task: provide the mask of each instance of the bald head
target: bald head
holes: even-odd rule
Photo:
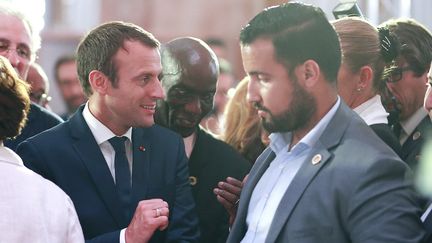
[[[219,66],[216,56],[209,46],[199,39],[188,37],[174,39],[166,44],[161,48],[162,76],[162,86],[165,92],[166,96],[163,107],[167,122],[166,126],[179,133],[184,137],[191,135],[196,129],[199,123],[204,116],[210,112],[213,106],[213,98],[219,73]]]

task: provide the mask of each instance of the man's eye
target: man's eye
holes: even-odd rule
[[[141,80],[140,78],[138,82],[139,86],[143,86],[150,82],[152,78],[150,77],[152,76],[145,76],[141,78]]]
[[[202,96],[202,100],[207,101],[211,101],[213,98],[214,94],[213,93],[209,93],[207,94],[206,94]]]
[[[8,50],[9,49],[9,45],[8,44],[4,42],[0,42],[0,51],[3,51],[1,52]]]
[[[30,59],[30,51],[25,48],[17,48],[17,54],[21,57],[23,58]]]

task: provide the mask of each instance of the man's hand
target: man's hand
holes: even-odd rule
[[[227,211],[229,215],[229,224],[232,225],[234,221],[236,215],[241,191],[246,180],[248,175],[246,175],[242,182],[232,177],[228,177],[225,182],[218,182],[218,188],[213,189],[216,195],[217,199],[224,207]]]
[[[168,220],[169,212],[168,203],[160,199],[151,199],[149,200],[144,200],[140,201],[135,211],[132,221],[126,229],[125,234],[126,243],[141,243],[148,242],[156,229],[163,230],[168,227]]]

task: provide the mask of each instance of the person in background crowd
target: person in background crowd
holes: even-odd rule
[[[378,93],[384,88],[385,84],[382,77],[383,71],[386,64],[390,65],[397,54],[397,44],[394,39],[386,29],[382,28],[378,30],[373,26],[363,19],[355,17],[345,17],[332,22],[333,25],[339,37],[342,51],[342,62],[339,70],[337,86],[339,94],[346,104],[358,114],[374,131],[377,135],[399,155],[401,151],[401,145],[388,124],[388,114],[382,104],[380,95]]]
[[[72,202],[64,192],[52,183],[26,168],[18,155],[8,148],[3,146],[3,140],[17,136],[25,125],[27,115],[30,108],[29,85],[20,79],[6,58],[0,56],[0,178],[0,212],[1,216],[0,225],[1,232],[0,241],[11,243],[34,242],[53,242],[76,243],[84,242],[83,236],[80,224]]]
[[[241,51],[244,69],[250,79],[248,87],[248,101],[256,107],[264,127],[270,134],[270,145],[259,157],[251,170],[241,193],[237,214],[227,242],[330,242],[334,243],[363,242],[420,242],[425,233],[419,217],[420,209],[411,182],[406,179],[411,170],[382,140],[378,138],[366,123],[338,97],[336,81],[341,61],[341,51],[337,34],[320,8],[295,1],[267,8],[254,17],[240,32]]]
[[[67,112],[60,116],[65,120],[66,120],[83,104],[87,101],[87,97],[86,97],[80,84],[79,78],[77,72],[77,68],[76,57],[72,55],[61,56],[56,62],[55,65],[55,77],[58,87],[67,107]]]
[[[221,58],[226,59],[227,57],[228,47],[226,43],[222,38],[214,37],[209,37],[204,40],[205,43],[211,48],[218,58]]]
[[[35,60],[36,52],[40,46],[40,38],[38,33],[34,32],[30,22],[28,20],[22,13],[11,5],[5,2],[0,2],[0,55],[6,57],[17,72],[21,79],[27,80],[27,76],[30,66]],[[12,139],[8,139],[4,141],[4,145],[15,151],[18,144],[26,139],[50,128],[64,121],[60,117],[49,111],[31,102],[26,126],[23,129],[20,135]]]
[[[150,33],[135,24],[115,21],[103,24],[90,31],[79,44],[77,52],[77,61],[78,73],[84,91],[90,99],[69,120],[55,128],[28,139],[19,145],[17,152],[22,158],[26,166],[58,185],[70,196],[74,203],[82,226],[85,238],[89,242],[198,242],[199,231],[194,202],[188,180],[188,168],[182,139],[177,134],[154,124],[154,116],[157,100],[162,99],[164,94],[158,77],[162,71],[159,49],[159,41]]]
[[[224,130],[221,136],[221,139],[234,148],[252,164],[254,163],[257,158],[268,145],[268,134],[262,127],[256,108],[247,102],[247,89],[249,78],[245,77],[237,86],[234,94],[228,102],[225,111],[225,115]]]
[[[221,134],[221,130],[223,127],[224,113],[227,101],[229,100],[229,94],[233,89],[236,82],[231,69],[231,65],[224,59],[220,58],[218,59],[219,65],[219,76],[217,81],[216,90],[214,97],[214,102],[212,111],[200,122],[202,127],[216,136]]]
[[[395,64],[385,70],[387,77],[387,86],[390,91],[396,100],[396,107],[399,112],[399,121],[393,125],[393,130],[402,145],[401,157],[409,166],[415,170],[419,159],[421,149],[425,140],[425,136],[432,128],[432,123],[423,107],[423,103],[427,86],[427,75],[432,59],[432,35],[423,25],[412,19],[391,19],[383,23],[378,27],[383,27],[389,29],[390,33],[396,36],[400,47],[396,59]]]
[[[201,40],[189,37],[175,39],[162,46],[161,53],[162,68],[161,83],[166,95],[165,99],[159,101],[155,117],[156,123],[167,127],[181,135],[185,142],[186,153],[189,158],[189,166],[190,182],[196,203],[201,232],[200,242],[210,243],[215,242],[225,242],[229,231],[228,222],[228,215],[222,205],[218,203],[212,191],[218,182],[228,177],[242,179],[250,168],[250,164],[238,153],[227,144],[215,138],[200,128],[199,125],[204,116],[211,111],[219,73],[218,62],[214,52]]]
[[[52,98],[48,95],[49,91],[49,81],[47,76],[45,72],[40,65],[36,63],[32,63],[30,66],[27,77],[27,82],[31,85],[30,97],[31,101],[45,108],[46,109],[50,110],[49,103]]]

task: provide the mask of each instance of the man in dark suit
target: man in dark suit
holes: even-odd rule
[[[250,164],[243,157],[227,144],[217,139],[199,127],[201,121],[212,109],[219,71],[217,58],[211,49],[201,40],[194,38],[178,38],[169,42],[162,47],[161,58],[163,68],[161,82],[166,95],[166,99],[159,101],[156,116],[156,123],[163,125],[180,134],[185,142],[186,153],[189,158],[189,172],[193,195],[196,201],[198,215],[200,222],[201,235],[200,242],[225,242],[229,231],[228,222],[228,214],[217,200],[213,193],[213,188],[217,186],[218,182],[230,177],[241,179],[249,172]]]
[[[60,186],[72,199],[76,208],[85,237],[90,242],[189,242],[196,242],[199,235],[198,220],[194,211],[194,203],[188,181],[188,168],[182,140],[179,136],[164,128],[154,125],[153,117],[157,100],[164,97],[158,76],[161,71],[159,44],[152,34],[135,25],[122,22],[110,22],[93,29],[81,42],[77,51],[78,74],[89,101],[65,123],[25,141],[19,145],[18,152],[27,166]]]
[[[10,5],[4,3],[0,3],[0,55],[6,57],[23,80],[26,80],[30,66],[30,64],[34,63],[37,51],[40,46],[40,38],[37,33],[34,33],[34,30],[25,15],[21,13]],[[52,127],[64,121],[60,117],[49,111],[33,103],[31,103],[27,124],[23,129],[21,134],[14,139],[9,139],[4,141],[5,146],[15,151],[18,144],[28,138]]]
[[[400,44],[399,53],[396,59],[396,67],[391,67],[384,71],[390,74],[387,80],[387,87],[395,98],[396,103],[396,107],[399,111],[399,122],[393,125],[393,129],[399,140],[402,146],[401,157],[411,168],[415,170],[417,166],[423,144],[426,140],[426,136],[432,131],[432,123],[423,107],[422,107],[428,82],[427,75],[432,59],[432,35],[425,26],[412,19],[391,19],[379,25],[389,29],[390,33],[397,37]]]
[[[270,145],[258,158],[249,175],[240,197],[238,212],[227,242],[330,242],[334,243],[357,242],[420,242],[424,234],[419,215],[420,211],[415,194],[406,178],[409,168],[398,157],[337,95],[336,80],[341,58],[341,54],[338,37],[322,10],[311,5],[292,2],[266,9],[253,18],[241,32],[240,37],[243,66],[250,79],[248,90],[248,101],[254,104],[266,130],[270,132]]]

